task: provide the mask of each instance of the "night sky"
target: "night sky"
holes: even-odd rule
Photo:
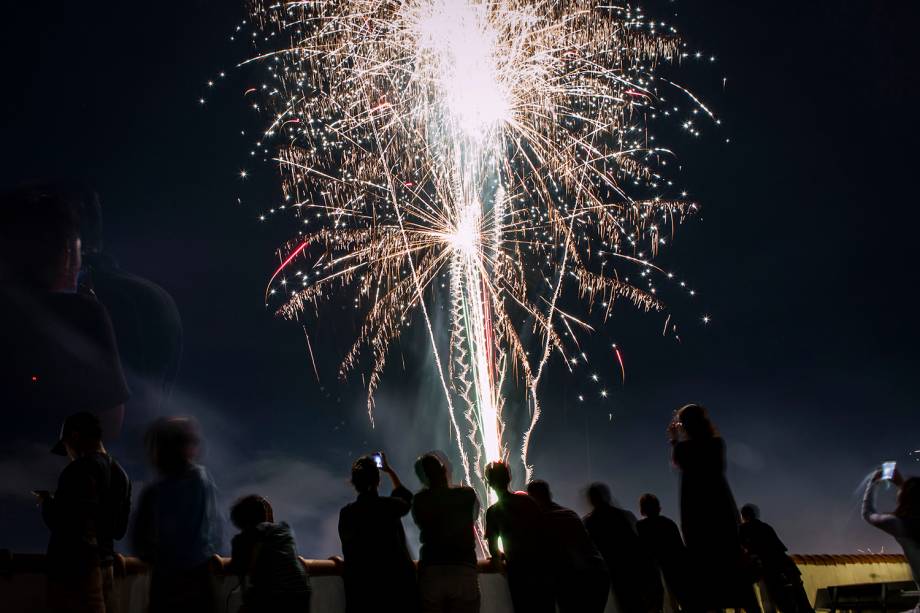
[[[730,479],[739,503],[754,501],[795,553],[892,550],[895,542],[863,524],[857,511],[862,479],[883,460],[899,460],[907,473],[920,471],[908,452],[920,447],[915,391],[918,342],[915,238],[920,217],[915,193],[918,89],[916,27],[919,10],[910,3],[862,1],[775,3],[711,0],[705,3],[650,2],[645,10],[677,25],[692,48],[718,59],[668,69],[716,111],[723,125],[706,125],[699,139],[674,130],[667,140],[679,154],[678,180],[702,206],[702,215],[681,227],[660,261],[694,283],[696,298],[673,296],[670,311],[680,324],[682,343],[661,336],[662,316],[635,313],[624,303],[608,326],[589,342],[593,368],[603,374],[610,397],[577,402],[580,381],[556,364],[543,391],[544,416],[532,447],[538,475],[550,481],[560,502],[584,512],[579,490],[590,480],[607,480],[620,503],[633,509],[641,492],[657,492],[669,516],[677,515],[677,474],[669,465],[665,428],[675,407],[692,400],[706,403],[729,446]],[[125,268],[163,285],[177,301],[185,329],[185,347],[171,410],[200,418],[208,440],[207,462],[227,500],[254,490],[276,501],[276,516],[295,524],[304,556],[324,557],[337,551],[336,511],[352,494],[345,480],[353,457],[383,447],[412,488],[411,462],[418,453],[449,444],[445,409],[427,362],[422,335],[407,334],[392,359],[378,397],[376,429],[369,425],[359,376],[343,385],[334,373],[356,330],[348,296],[324,312],[312,338],[322,381],[316,382],[300,325],[276,319],[263,303],[264,286],[277,262],[276,251],[295,225],[281,219],[257,220],[280,199],[276,167],[249,157],[253,137],[264,124],[243,99],[244,89],[261,82],[262,71],[235,69],[250,48],[229,38],[244,15],[243,2],[188,0],[160,3],[20,2],[3,10],[0,63],[3,84],[0,186],[57,178],[83,178],[97,187],[104,207],[106,248]],[[23,541],[4,528],[2,540],[39,550],[43,537],[38,527]],[[628,374],[623,385],[608,347],[613,340],[623,349]],[[228,75],[211,90],[205,84],[223,70]]]

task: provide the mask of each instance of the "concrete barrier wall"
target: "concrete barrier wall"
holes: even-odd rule
[[[44,613],[45,577],[39,570],[40,556],[30,556],[28,563],[13,566],[13,572],[0,575],[0,610],[4,613]],[[305,561],[311,577],[312,588],[311,613],[345,613],[344,587],[342,580],[333,564],[327,561]],[[145,613],[150,577],[135,560],[128,559],[127,563],[117,567],[116,589],[122,613]],[[481,613],[512,613],[510,597],[504,576],[498,573],[486,571],[484,564],[478,577],[482,598]],[[234,613],[239,609],[240,597],[236,578],[220,573],[220,564],[215,564],[214,580],[220,599],[220,613]],[[605,613],[617,613],[611,597]]]
[[[865,555],[845,556],[813,555],[815,556],[793,556],[802,573],[807,594],[813,603],[818,588],[852,584],[911,581],[910,569],[902,555]],[[42,556],[18,556],[6,561],[0,574],[0,610],[4,613],[44,613],[45,578],[41,572]],[[327,560],[303,560],[310,573],[313,588],[312,613],[344,613],[344,589],[338,566]],[[135,559],[120,559],[117,568],[117,587],[122,613],[145,613],[149,582],[145,567]],[[479,580],[482,595],[482,613],[512,613],[509,592],[503,575],[490,571],[489,565],[481,564]],[[214,580],[221,599],[221,613],[236,613],[240,603],[239,591],[235,589],[237,580],[222,573],[222,561],[215,560]],[[612,597],[608,602],[606,613],[617,613]]]
[[[802,575],[805,588],[810,600],[814,602],[817,590],[826,587],[859,584],[895,582],[912,580],[910,568],[903,555],[887,554],[869,554],[867,555],[801,555],[793,556]]]

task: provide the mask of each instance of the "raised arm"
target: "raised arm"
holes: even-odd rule
[[[862,515],[865,521],[882,530],[896,537],[905,535],[905,527],[903,521],[897,516],[890,514],[877,512],[874,500],[875,489],[881,478],[881,471],[877,471],[870,480],[865,491],[862,504]]]
[[[403,486],[395,470],[389,464],[384,453],[380,452],[383,465],[381,471],[388,475],[393,486],[393,490],[389,500],[394,511],[400,516],[404,516],[409,513],[412,507],[413,494]]]

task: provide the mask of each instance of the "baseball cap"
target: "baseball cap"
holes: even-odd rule
[[[87,438],[96,439],[101,439],[101,425],[99,419],[93,414],[85,411],[73,414],[67,417],[64,421],[61,428],[59,439],[51,449],[51,453],[62,456],[66,456],[67,452],[64,443],[64,439],[72,433],[78,433]]]

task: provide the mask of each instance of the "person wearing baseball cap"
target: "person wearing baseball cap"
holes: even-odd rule
[[[70,462],[60,474],[55,494],[45,491],[34,491],[40,502],[42,517],[50,532],[47,554],[48,604],[53,611],[108,613],[116,611],[113,580],[114,541],[123,537],[127,527],[131,495],[131,483],[123,468],[107,453],[102,441],[102,429],[98,416],[88,412],[78,412],[64,419],[58,440],[50,450],[53,454],[70,457]]]

